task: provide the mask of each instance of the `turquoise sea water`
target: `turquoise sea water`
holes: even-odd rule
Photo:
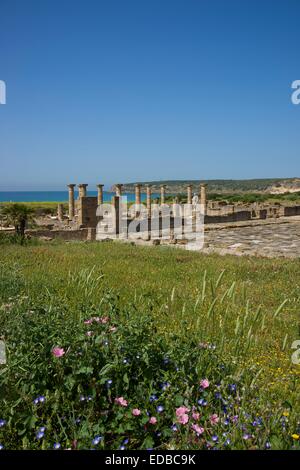
[[[0,191],[0,202],[44,202],[48,201],[63,202],[68,202],[68,191]],[[108,192],[104,191],[103,196],[104,202],[111,201],[112,196],[116,193]],[[124,196],[127,196],[128,202],[131,202],[135,200],[135,195],[131,193],[124,193]],[[97,196],[97,191],[88,191],[87,196]],[[146,200],[146,194],[142,192],[141,197],[141,201]],[[152,197],[154,198],[160,196],[157,194],[153,194]],[[78,194],[75,190],[75,198],[77,198]]]

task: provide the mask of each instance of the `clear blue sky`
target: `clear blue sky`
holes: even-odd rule
[[[283,177],[300,176],[300,107],[291,104],[291,83],[300,78],[300,0],[105,0],[0,0],[0,78],[7,84],[7,104],[0,107],[0,190],[33,189],[61,189],[69,182],[103,183],[128,182],[137,180]]]

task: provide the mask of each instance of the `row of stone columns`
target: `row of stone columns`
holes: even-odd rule
[[[69,219],[73,220],[75,213],[75,203],[74,192],[75,184],[68,184],[69,192]],[[151,185],[147,184],[146,187],[146,205],[148,213],[152,212],[151,211]],[[135,204],[140,205],[141,203],[141,184],[135,184]],[[97,201],[98,205],[103,204],[103,184],[97,184]],[[206,206],[206,186],[208,185],[204,184],[200,184],[200,202]],[[87,192],[87,188],[88,184],[78,184],[79,194],[79,198],[86,196]],[[187,185],[187,203],[192,205],[192,185]],[[161,185],[160,192],[161,200],[161,204],[164,204],[165,202],[166,185]],[[115,184],[116,192],[116,196],[121,197],[122,193],[122,184]]]

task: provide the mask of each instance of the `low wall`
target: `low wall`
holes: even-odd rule
[[[34,237],[46,237],[54,239],[73,240],[83,241],[88,240],[95,240],[95,229],[83,228],[76,230],[37,230],[26,230],[25,234]]]

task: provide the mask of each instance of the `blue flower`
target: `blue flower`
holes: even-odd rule
[[[251,435],[247,433],[246,432],[243,436],[243,439],[246,440],[250,439],[251,437]]]
[[[40,403],[44,403],[45,401],[46,400],[44,396],[39,396],[38,399]]]
[[[57,442],[58,443],[54,443],[53,448],[55,449],[59,449],[61,446],[61,444]]]
[[[151,402],[159,400],[158,399],[158,397],[154,394],[152,396],[151,394],[149,401]]]
[[[266,442],[265,444],[265,448],[268,449],[272,448],[271,447],[271,446],[270,442]]]
[[[122,445],[118,448],[121,450],[125,450],[127,448],[123,445]]]
[[[176,432],[178,429],[176,425],[174,423],[171,427],[171,430],[174,432]]]
[[[236,384],[229,384],[228,389],[229,387],[229,391],[234,392],[236,391]]]
[[[93,399],[93,397],[92,396],[88,396],[87,399],[88,401],[92,401]]]
[[[127,438],[125,438],[122,443],[123,445],[127,445],[129,443],[129,439]]]
[[[169,364],[170,360],[167,356],[166,358],[163,359],[163,363],[166,365]]]
[[[227,438],[225,442],[224,445],[228,446],[232,443],[231,442],[229,438],[228,439]]]
[[[33,402],[36,406],[39,402],[39,398],[35,398],[33,401]]]
[[[4,447],[1,443],[0,445],[0,450],[3,450],[4,448]]]
[[[106,387],[109,388],[111,387],[113,381],[110,379],[106,381]]]
[[[40,431],[39,430],[36,434],[36,438],[38,439],[42,439],[44,436],[44,432]]]
[[[212,437],[212,441],[214,442],[218,442],[218,436],[217,435],[213,435]]]
[[[216,392],[215,394],[215,398],[217,399],[221,399],[222,397],[220,392]]]
[[[128,363],[128,359],[126,358],[124,358],[123,361],[124,364],[127,364]]]
[[[39,428],[39,431],[44,433],[46,429],[47,428],[43,426]]]
[[[156,409],[158,413],[160,413],[164,411],[164,407],[161,405],[159,405],[159,407],[158,405]]]
[[[94,445],[98,445],[102,439],[102,436],[97,435],[92,441],[93,446]]]
[[[207,401],[204,399],[202,398],[198,400],[198,404],[201,406],[206,406],[207,405]]]
[[[85,401],[85,398],[82,394],[80,397],[80,401]]]
[[[0,421],[0,428],[4,426],[5,426],[6,422],[6,420],[2,419]]]
[[[170,383],[168,382],[163,382],[160,386],[164,392],[167,388],[171,387],[170,386]]]

